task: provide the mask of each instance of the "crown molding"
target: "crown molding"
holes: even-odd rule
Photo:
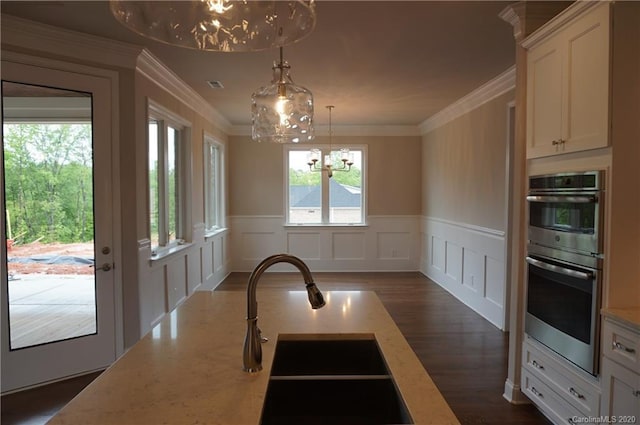
[[[514,38],[517,39],[522,35],[522,29],[520,15],[521,15],[521,11],[524,7],[523,2],[519,2],[508,6],[500,12],[498,16],[504,21],[505,21],[512,25],[514,29]]]
[[[142,50],[142,47],[74,31],[64,29],[8,15],[1,14],[1,26],[2,48],[5,49],[10,46],[58,55],[65,57],[107,65],[111,67],[117,66],[127,68],[134,68],[138,56]]]
[[[419,127],[421,134],[425,134],[436,129],[453,120],[479,107],[497,97],[515,88],[515,65],[504,72],[442,110],[421,123]]]
[[[385,137],[402,136],[421,136],[419,126],[405,125],[333,125],[332,130],[333,136],[381,136]],[[231,136],[251,136],[252,130],[251,125],[234,125],[228,134]],[[321,136],[328,135],[329,125],[321,125],[319,126],[314,126],[316,137]]]
[[[145,77],[177,98],[186,105],[208,119],[225,133],[229,134],[232,129],[230,122],[209,103],[191,87],[182,80],[170,69],[150,52],[144,48],[137,59],[136,70]]]
[[[522,46],[527,49],[542,42],[555,34],[563,28],[568,23],[603,3],[611,3],[611,0],[601,0],[597,1],[589,0],[577,0],[564,10],[540,27],[525,39],[522,41]]]

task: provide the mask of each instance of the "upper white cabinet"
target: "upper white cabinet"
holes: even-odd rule
[[[527,62],[527,158],[533,158],[609,146],[609,86],[610,34],[610,4],[606,2],[579,2],[580,4],[555,18],[524,41],[523,46],[528,49]]]

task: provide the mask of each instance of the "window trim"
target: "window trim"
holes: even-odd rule
[[[203,135],[203,210],[205,233],[205,238],[210,237],[225,230],[226,228],[226,219],[225,215],[226,207],[225,191],[226,186],[225,151],[225,145],[217,138],[204,130]],[[216,176],[215,207],[217,219],[217,224],[210,227],[207,226],[210,205],[208,193],[208,179],[210,171],[208,164],[210,164],[210,153],[209,146],[214,146],[217,150],[217,166],[215,172]]]
[[[361,222],[355,223],[328,223],[330,213],[329,210],[329,179],[326,172],[321,172],[321,182],[322,198],[321,207],[322,223],[294,223],[290,221],[289,212],[289,151],[309,151],[314,148],[321,149],[321,158],[324,158],[325,153],[329,151],[330,145],[326,144],[302,145],[284,145],[283,149],[285,193],[284,196],[284,209],[285,213],[284,222],[284,227],[329,227],[333,228],[340,227],[364,227],[368,226],[367,196],[368,156],[368,145],[358,144],[340,144],[340,146],[331,145],[331,149],[335,151],[341,148],[347,148],[351,150],[358,150],[362,152],[362,163],[361,174],[362,178],[361,187]]]
[[[147,232],[151,241],[151,228],[150,215],[151,211],[149,177],[149,124],[152,119],[158,122],[158,163],[163,165],[157,172],[163,175],[159,177],[158,185],[160,196],[159,202],[158,231],[158,246],[151,244],[152,260],[159,259],[177,251],[180,246],[186,245],[191,236],[191,169],[189,165],[191,161],[191,123],[185,119],[164,107],[151,99],[147,98],[147,112],[145,129],[147,148],[146,182],[147,186]],[[174,240],[168,240],[167,232],[168,220],[168,172],[168,145],[167,136],[169,127],[176,129],[179,136],[176,163],[176,172],[178,176],[178,181],[176,187],[176,236]]]

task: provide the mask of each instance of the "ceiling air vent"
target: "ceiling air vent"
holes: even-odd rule
[[[220,89],[224,88],[223,84],[219,81],[215,80],[211,80],[207,81],[207,83],[211,88],[216,89]]]

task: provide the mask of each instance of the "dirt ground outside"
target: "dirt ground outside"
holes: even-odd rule
[[[35,256],[44,255],[73,256],[94,259],[94,247],[92,242],[86,243],[74,243],[70,244],[58,243],[44,243],[34,242],[27,244],[20,244],[11,246],[7,251],[8,259],[17,258],[27,258]],[[87,265],[59,264],[29,263],[18,263],[9,261],[8,266],[9,274],[45,274],[66,275],[73,274],[90,275],[94,273],[94,267]]]

